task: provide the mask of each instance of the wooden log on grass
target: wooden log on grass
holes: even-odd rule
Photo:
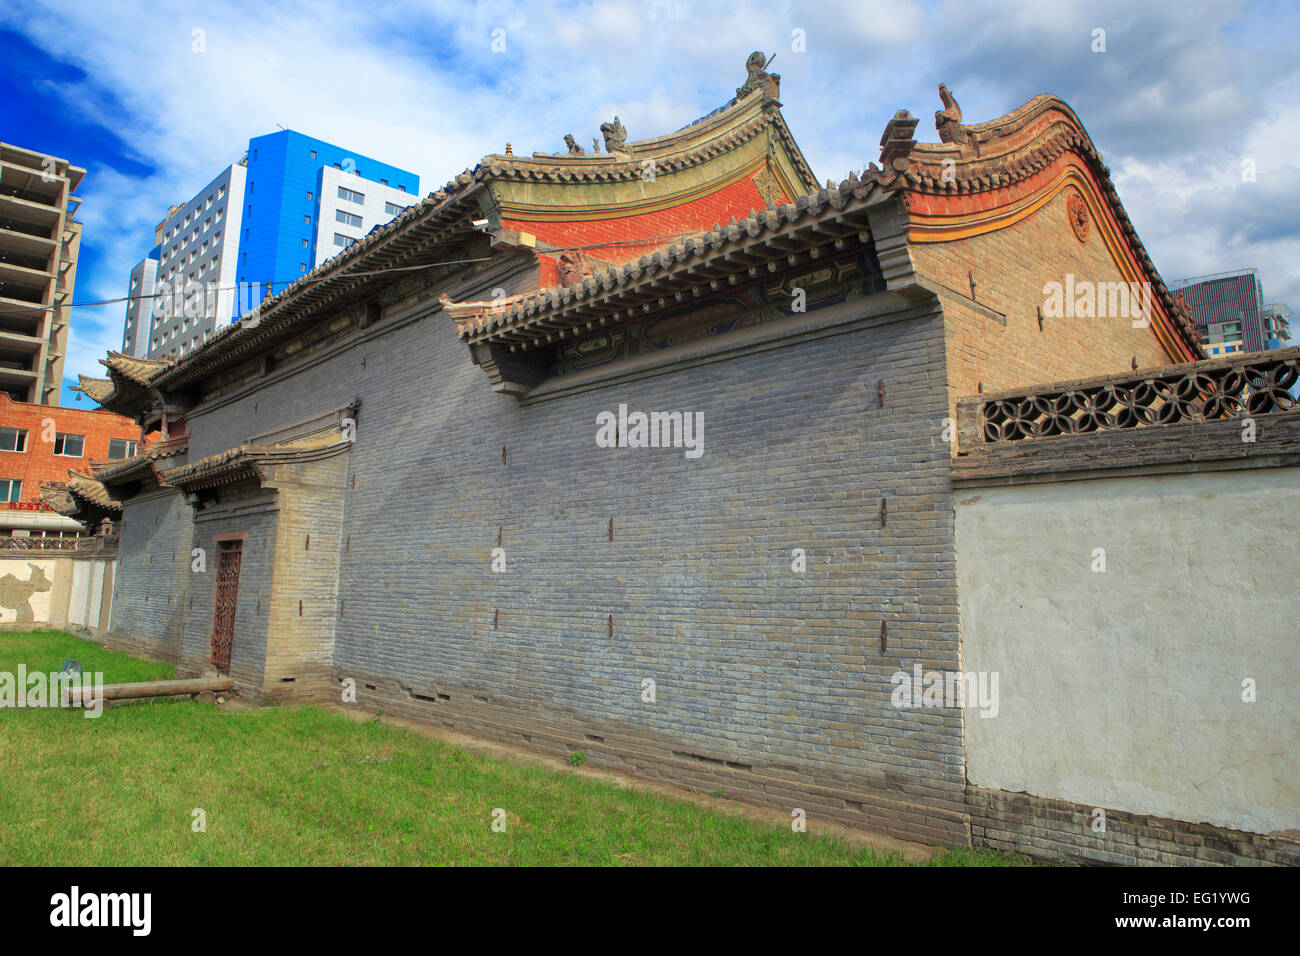
[[[207,677],[202,678],[167,680],[109,685],[104,685],[99,695],[93,686],[77,685],[68,689],[69,702],[74,705],[87,700],[101,699],[106,701],[168,696],[192,695],[207,692],[220,692],[233,690],[235,682],[232,678]]]

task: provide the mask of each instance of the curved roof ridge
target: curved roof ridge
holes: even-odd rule
[[[72,391],[77,391],[87,395],[92,400],[102,405],[115,393],[115,388],[110,378],[96,378],[79,373],[77,385],[71,387]]]
[[[93,477],[70,469],[68,473],[68,480],[64,483],[66,490],[71,496],[83,499],[102,508],[118,511],[122,510],[121,502],[111,497],[104,484]]]
[[[1002,116],[979,124],[964,124],[960,106],[942,83],[938,90],[945,109],[935,113],[941,143],[918,143],[910,138],[918,122],[904,110],[895,115],[882,138],[881,162],[897,171],[899,179],[910,192],[953,198],[1002,189],[1032,178],[1066,152],[1074,152],[1091,172],[1100,193],[1142,271],[1146,273],[1185,346],[1194,354],[1203,352],[1188,312],[1171,294],[1126,212],[1101,153],[1077,114],[1063,99],[1051,94],[1040,94]]]
[[[739,220],[733,218],[726,224],[715,223],[713,228],[671,240],[632,261],[598,271],[571,287],[554,286],[539,288],[502,300],[487,302],[452,302],[445,296],[440,298],[445,312],[456,321],[458,336],[466,342],[477,336],[489,338],[524,319],[539,320],[544,312],[586,298],[595,299],[698,257],[707,258],[724,253],[729,247],[812,216],[820,216],[829,209],[841,210],[852,200],[865,200],[874,190],[893,190],[901,187],[902,178],[878,170],[859,176],[854,172],[838,184],[829,181],[825,187],[764,210],[751,210],[751,215]]]

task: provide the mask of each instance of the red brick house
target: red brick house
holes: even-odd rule
[[[0,393],[0,537],[75,535],[85,530],[81,523],[55,511],[42,499],[42,485],[77,485],[75,474],[90,476],[90,463],[132,457],[139,451],[140,428],[133,420],[103,409],[78,409],[15,401],[6,393]]]

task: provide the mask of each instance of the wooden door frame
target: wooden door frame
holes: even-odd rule
[[[233,549],[222,549],[221,544],[238,542],[240,555],[240,577],[242,577],[242,564],[244,544],[250,532],[244,531],[219,534],[214,534],[212,539],[215,549],[216,564],[213,569],[210,607],[212,614],[210,621],[207,652],[207,664],[215,668],[213,657],[214,648],[213,639],[216,633],[217,602],[219,590],[220,556],[224,550],[237,550]],[[238,582],[236,588],[236,605],[232,610],[230,659],[227,663],[227,675],[233,663],[234,629],[234,618],[238,605]]]

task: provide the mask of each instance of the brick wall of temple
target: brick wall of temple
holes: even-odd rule
[[[1166,365],[1173,361],[1150,328],[1133,328],[1131,317],[1084,318],[1078,317],[1045,318],[1040,331],[1037,310],[1045,305],[1044,286],[1051,281],[1065,285],[1067,273],[1077,282],[1110,283],[1124,280],[1093,221],[1085,242],[1078,241],[1068,221],[1067,189],[1019,222],[998,231],[951,242],[912,244],[911,252],[917,273],[948,288],[942,298],[948,322],[947,351],[953,412],[957,400],[977,394],[981,382],[986,393],[1039,383],[1130,371],[1135,357],[1140,369]],[[971,276],[976,285],[972,304]]]
[[[247,437],[362,398],[349,480],[338,501],[343,517],[333,676],[356,679],[360,704],[558,753],[583,749],[589,762],[918,839],[966,843],[960,714],[951,710],[898,711],[890,702],[891,676],[899,667],[956,668],[958,657],[951,497],[940,427],[946,405],[942,324],[936,312],[899,321],[868,317],[861,299],[802,317],[805,332],[729,348],[722,336],[710,355],[628,378],[599,380],[561,397],[524,403],[493,393],[442,315],[403,325],[389,317],[324,360],[279,370],[254,393],[191,414],[191,460],[232,446]],[[704,454],[692,460],[680,449],[604,449],[596,446],[596,416],[624,403],[634,410],[704,413]],[[294,534],[329,535],[327,516],[305,513]],[[505,550],[506,572],[490,568],[498,539]],[[794,548],[806,552],[806,571],[793,572]]]
[[[110,628],[106,641],[110,645],[163,660],[174,661],[179,659],[190,586],[193,512],[179,493],[169,489],[141,494],[125,501]]]
[[[194,521],[194,546],[205,551],[205,570],[197,573],[190,569],[181,673],[196,675],[212,670],[212,649],[217,579],[221,550],[219,536],[242,536],[237,602],[229,674],[251,689],[261,686],[272,605],[271,571],[277,545],[277,499],[271,494],[226,497],[220,504],[206,506]]]
[[[275,480],[280,507],[277,531],[279,544],[274,563],[274,591],[283,597],[273,605],[266,649],[264,692],[290,689],[281,685],[292,684],[332,664],[335,629],[339,614],[347,611],[339,592],[340,562],[352,545],[345,535],[344,489],[351,468],[348,454],[340,454],[320,461],[278,468]]]

